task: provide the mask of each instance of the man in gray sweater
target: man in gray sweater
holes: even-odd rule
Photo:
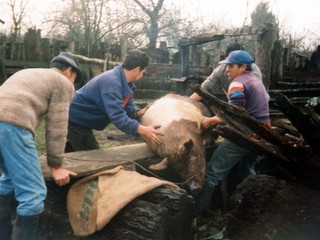
[[[228,88],[230,83],[228,80],[226,73],[226,69],[227,65],[225,64],[220,64],[219,66],[215,68],[209,76],[202,82],[201,87],[202,87],[211,94],[221,93],[225,93],[227,95]],[[228,56],[231,51],[240,50],[244,50],[244,48],[239,44],[238,43],[234,43],[229,45],[226,50],[226,56]],[[261,82],[262,80],[262,75],[260,70],[258,66],[254,63],[252,65],[252,71],[253,75],[257,77]],[[198,93],[193,93],[190,97],[198,101],[202,100],[202,97],[197,94]]]
[[[71,53],[63,52],[53,58],[48,69],[37,68],[21,70],[10,77],[0,88],[0,204],[0,239],[35,239],[37,230],[39,215],[44,211],[44,202],[47,192],[34,140],[35,131],[42,119],[46,119],[46,135],[47,163],[50,168],[54,181],[60,186],[70,183],[70,177],[77,174],[62,167],[63,156],[67,133],[68,115],[69,107],[74,90],[74,82],[82,77],[78,65]],[[11,215],[14,200],[18,203],[16,210],[16,218],[13,228],[11,224]]]

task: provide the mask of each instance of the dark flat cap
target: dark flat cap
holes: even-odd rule
[[[58,62],[64,64],[68,66],[70,66],[75,70],[77,71],[77,77],[75,80],[75,82],[80,82],[82,78],[82,74],[79,68],[79,65],[77,61],[71,53],[67,52],[61,52],[61,53],[53,58],[50,63],[50,66],[54,65],[55,62]]]

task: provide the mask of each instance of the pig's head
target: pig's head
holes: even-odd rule
[[[186,182],[186,188],[188,192],[192,195],[197,195],[201,190],[204,184],[204,179],[206,167],[205,150],[203,145],[201,139],[198,140],[193,138],[191,138],[181,143],[179,147],[180,157],[174,161],[172,163],[175,169],[179,172],[181,176]]]

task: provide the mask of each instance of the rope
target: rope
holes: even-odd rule
[[[169,180],[166,180],[162,178],[156,174],[153,173],[139,164],[133,161],[128,161],[133,163],[145,171],[157,178],[161,180],[167,181]],[[175,182],[169,181],[171,182],[177,185],[183,185],[187,183],[192,180],[195,176],[195,175],[191,176],[190,178],[183,182],[177,183],[179,182]]]
[[[141,169],[145,171],[156,178],[157,178],[164,181],[168,181],[169,180],[164,179],[156,174],[147,169],[136,162],[131,160],[126,161],[129,162],[130,162],[141,168]],[[87,161],[104,162],[114,162],[113,160],[107,161],[109,160],[100,160],[84,159],[72,157],[68,157],[66,158],[71,159],[79,161]],[[182,185],[183,185],[189,182],[194,178],[195,178],[195,175],[192,176],[186,180],[182,182],[175,182],[169,181],[170,182],[179,186]]]

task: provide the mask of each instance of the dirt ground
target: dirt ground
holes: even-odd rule
[[[319,239],[320,235],[320,192],[316,190],[308,188],[300,184],[290,183],[280,179],[275,178],[270,181],[269,176],[257,175],[258,176],[248,178],[242,183],[231,197],[231,202],[233,205],[229,210],[217,209],[212,210],[207,218],[207,225],[198,233],[200,237],[196,239],[224,239],[247,240],[314,240]],[[238,201],[242,202],[241,206],[236,206]],[[214,235],[221,238],[207,238]],[[210,236],[210,228],[214,230]]]
[[[227,209],[213,207],[200,226],[196,227],[194,240],[216,239],[225,240],[229,239],[240,240],[315,240],[320,239],[320,191],[314,190],[298,184],[288,183],[277,178],[274,183],[277,190],[273,191],[266,190],[263,194],[253,191],[246,194],[251,196],[251,200],[240,206]],[[47,218],[42,218],[42,224],[40,227],[38,239],[67,240],[84,239],[74,237],[71,228],[62,223],[57,225],[57,220],[54,224]],[[136,143],[143,141],[138,137],[125,135],[115,128],[110,128],[103,131],[97,131],[95,134],[101,146],[101,148]],[[54,213],[47,212],[47,214],[54,216],[56,220],[65,216]],[[251,180],[253,185],[259,181],[259,179]],[[242,201],[248,196],[241,196]]]

